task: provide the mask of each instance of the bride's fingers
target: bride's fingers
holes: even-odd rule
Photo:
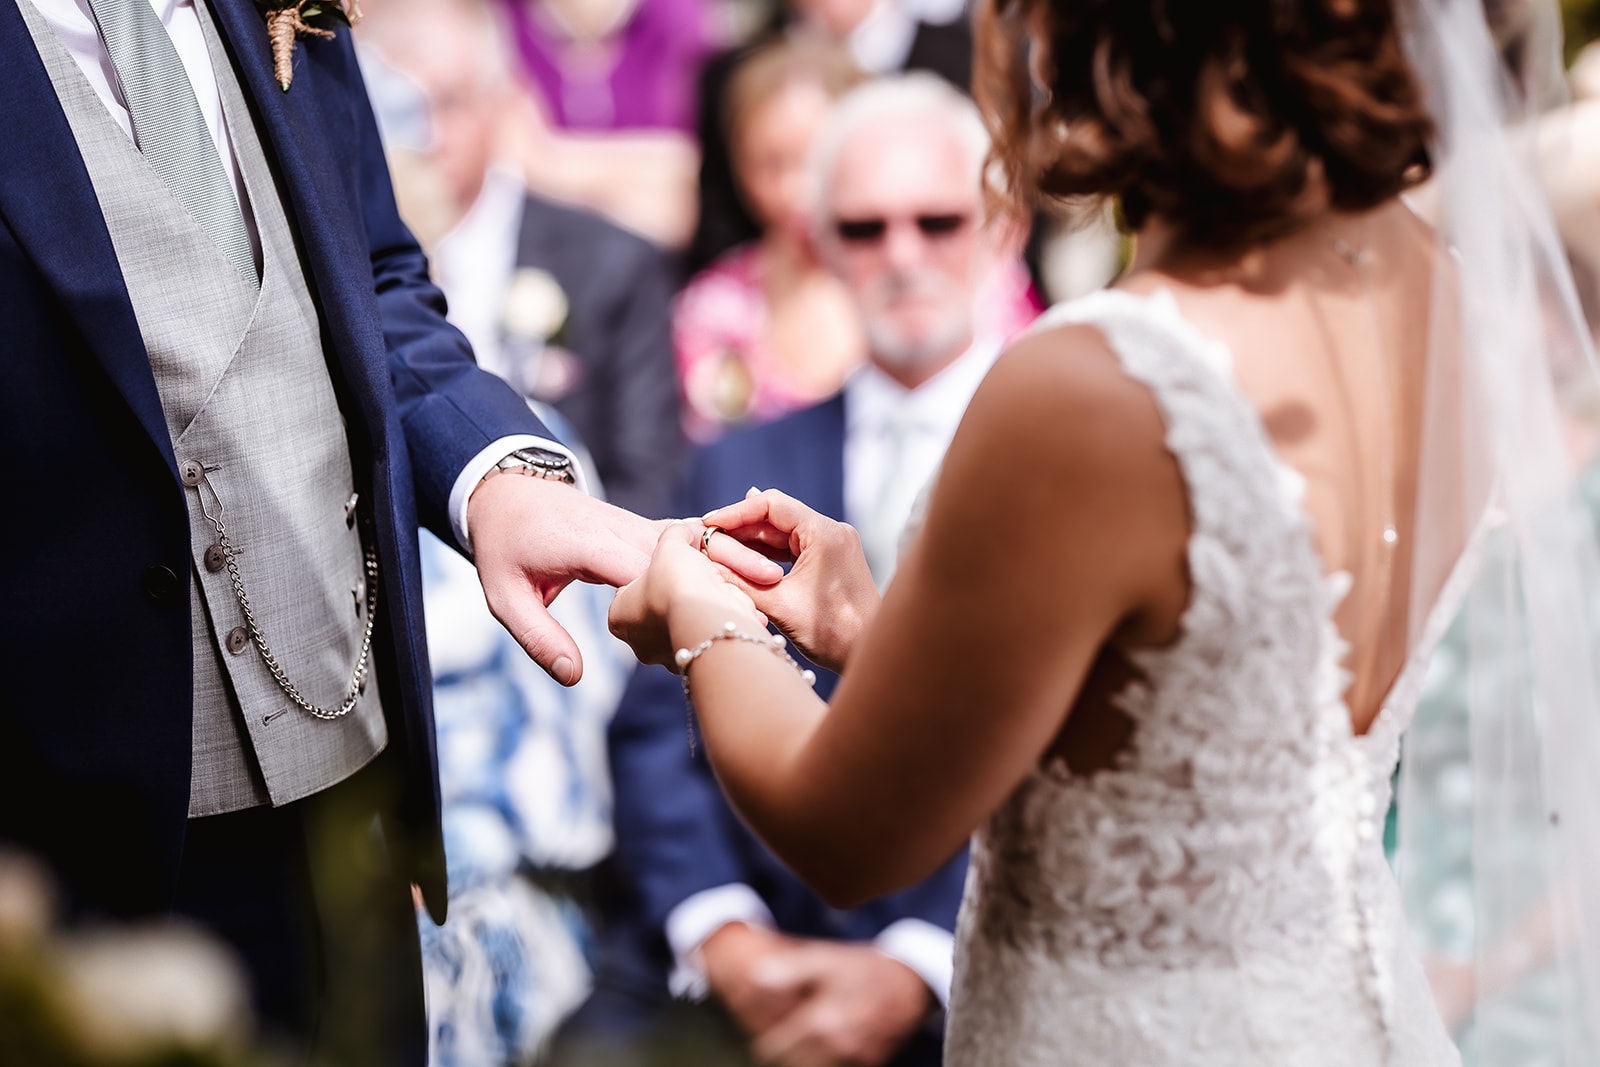
[[[621,588],[609,608],[607,621],[610,632],[619,639],[630,645],[638,658],[645,663],[664,662],[663,649],[649,646],[664,645],[663,641],[650,641],[646,623],[650,615],[644,580],[640,579]]]
[[[754,491],[743,500],[708,513],[702,520],[708,525],[736,531],[748,527],[773,530],[788,536],[790,552],[798,553],[809,532],[819,524],[828,522],[821,515],[800,501],[777,490]]]
[[[668,523],[663,529],[657,543],[657,552],[667,545],[679,542],[696,548],[705,526],[698,520],[677,520]]]
[[[790,535],[764,523],[729,528],[715,527],[719,531],[767,558],[779,562],[792,562],[794,558],[790,542]]]
[[[734,529],[765,524],[767,519],[767,502],[763,497],[755,496],[713,510],[704,515],[701,521],[719,528]]]
[[[734,527],[769,522],[787,531],[793,529],[793,524],[774,521],[774,507],[782,507],[783,501],[794,505],[799,503],[777,490],[759,490],[752,487],[743,499],[707,513],[702,521],[721,527]],[[803,510],[805,505],[797,505]]]

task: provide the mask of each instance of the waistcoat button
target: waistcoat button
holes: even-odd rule
[[[219,542],[208,547],[203,556],[204,565],[209,572],[218,572],[225,566],[226,560],[222,547]]]
[[[148,599],[154,603],[164,605],[175,602],[178,598],[181,588],[177,575],[172,569],[162,565],[153,565],[146,568],[141,577],[141,590]]]
[[[182,463],[179,468],[180,477],[184,485],[191,487],[198,486],[204,478],[204,467],[198,460],[189,460]]]
[[[247,645],[248,637],[247,631],[242,627],[236,627],[227,634],[225,641],[228,651],[233,654],[240,654]]]

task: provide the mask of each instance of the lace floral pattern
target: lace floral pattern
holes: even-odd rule
[[[1113,290],[1055,310],[1044,324],[1093,323],[1158,404],[1189,491],[1193,528],[1188,554],[1193,591],[1177,644],[1132,656],[1144,679],[1123,690],[1116,703],[1137,726],[1132,742],[1113,767],[1084,778],[1056,765],[1035,771],[976,837],[958,942],[957,985],[947,1055],[952,1065],[1101,1064],[1449,1064],[1456,1054],[1426,1003],[1420,968],[1394,964],[1403,931],[1376,829],[1393,760],[1390,745],[1378,746],[1389,765],[1380,772],[1352,736],[1344,700],[1343,646],[1332,613],[1349,588],[1348,575],[1324,577],[1302,506],[1299,476],[1278,461],[1253,409],[1231,382],[1231,354],[1187,325],[1168,293],[1145,298]],[[1387,731],[1409,714],[1393,706],[1385,712]],[[1404,1017],[1395,1008],[1399,980],[1407,984]]]

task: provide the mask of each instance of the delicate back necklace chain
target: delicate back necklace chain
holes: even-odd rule
[[[1369,483],[1364,463],[1359,462],[1360,422],[1350,396],[1347,373],[1337,375],[1351,422],[1351,432],[1357,439],[1358,479],[1362,499],[1358,508],[1361,550],[1357,558],[1367,558],[1372,526],[1378,526],[1377,564],[1374,578],[1378,610],[1373,643],[1355,667],[1375,667],[1391,622],[1390,617],[1394,599],[1392,587],[1399,540],[1396,499],[1397,464],[1399,449],[1394,377],[1396,373],[1372,281],[1372,252],[1367,241],[1358,247],[1341,237],[1333,239],[1333,250],[1359,274],[1363,299],[1368,310],[1379,366],[1377,395],[1379,507],[1379,524],[1371,523]],[[1363,677],[1366,672],[1358,669],[1355,676]]]

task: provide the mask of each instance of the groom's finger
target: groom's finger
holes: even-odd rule
[[[746,582],[763,587],[769,587],[779,582],[784,574],[782,567],[732,535],[717,529],[705,543],[706,554],[712,561],[721,565]]]
[[[518,588],[490,590],[486,582],[485,590],[491,611],[529,656],[555,680],[565,686],[573,686],[582,677],[582,656],[574,639],[550,614],[541,595],[531,584],[519,583]]]

